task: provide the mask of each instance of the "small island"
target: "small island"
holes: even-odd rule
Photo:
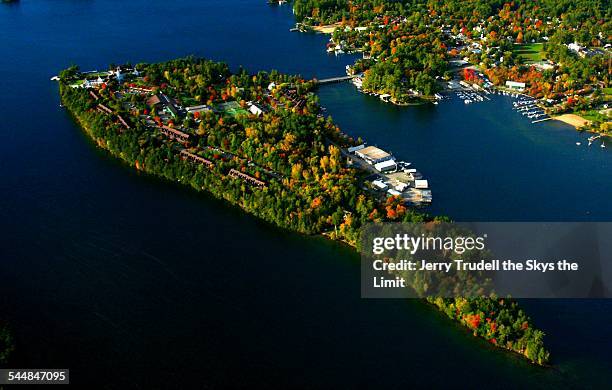
[[[58,77],[62,104],[97,145],[139,171],[205,191],[277,226],[306,234],[321,234],[358,248],[361,227],[366,223],[388,221],[407,222],[442,221],[448,218],[427,216],[418,207],[431,201],[431,192],[419,172],[384,151],[345,134],[324,114],[314,91],[319,82],[273,71],[250,74],[242,68],[232,74],[227,64],[189,57],[156,64],[112,65],[108,71],[82,72],[75,66],[61,72]],[[546,365],[550,353],[544,348],[542,331],[537,329],[515,301],[492,296],[481,298],[428,298],[429,302],[477,336],[498,347],[519,353],[538,365]]]

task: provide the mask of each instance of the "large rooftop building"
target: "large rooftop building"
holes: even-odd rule
[[[385,161],[393,159],[393,156],[387,152],[383,150],[373,146],[369,146],[362,149],[355,151],[355,154],[359,157],[363,159],[372,165]]]

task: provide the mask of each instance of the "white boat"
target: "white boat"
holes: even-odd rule
[[[606,147],[604,142],[603,141],[600,147],[602,148],[605,148]]]
[[[576,142],[576,145],[579,146],[581,145],[581,142]]]
[[[471,100],[467,99],[466,100],[465,98],[464,103],[467,104],[471,103]]]

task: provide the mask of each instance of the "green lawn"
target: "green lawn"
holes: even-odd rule
[[[528,63],[537,62],[541,61],[545,58],[543,50],[543,43],[531,43],[527,44],[515,44],[512,51],[521,57]]]
[[[583,111],[579,112],[579,115],[584,118],[591,121],[600,122],[605,122],[609,120],[609,118],[605,115],[596,110],[590,110],[586,111]]]
[[[239,114],[247,114],[248,112],[244,109],[235,101],[232,101],[223,103],[217,105],[218,110],[233,116],[235,116]]]

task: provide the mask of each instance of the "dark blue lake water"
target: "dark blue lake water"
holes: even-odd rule
[[[178,186],[138,174],[96,149],[58,105],[57,86],[48,79],[73,62],[85,69],[105,68],[109,63],[160,61],[191,54],[227,61],[233,68],[242,65],[253,71],[271,69],[317,77],[341,75],[352,58],[324,54],[325,35],[288,33],[293,18],[289,7],[270,7],[263,1],[113,1],[22,1],[14,5],[0,4],[1,89],[0,198],[0,317],[13,325],[19,346],[12,366],[70,368],[72,383],[105,388],[182,388],[226,386],[355,387],[426,387],[456,384],[518,388],[527,386],[597,388],[610,383],[612,302],[578,300],[524,301],[525,307],[547,333],[555,369],[538,369],[516,356],[492,348],[419,301],[360,300],[358,255],[342,245],[278,230],[220,202]],[[432,210],[463,220],[612,220],[611,149],[575,147],[576,140],[586,138],[560,123],[532,125],[511,110],[506,98],[470,105],[449,101],[436,107],[396,108],[357,93],[350,84],[321,88],[321,101],[346,132],[361,136],[415,164],[429,178],[435,194]]]

